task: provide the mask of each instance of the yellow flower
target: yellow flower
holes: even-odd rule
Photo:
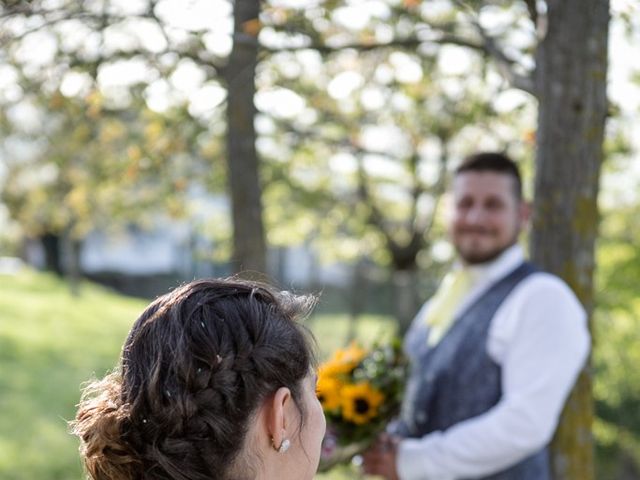
[[[384,400],[384,395],[378,390],[374,388],[368,383],[359,383],[361,384],[346,385],[341,389],[342,405],[342,412],[344,419],[358,425],[361,425],[366,423],[377,415],[379,406]]]
[[[366,355],[367,351],[353,342],[347,348],[338,350],[334,354],[329,360],[321,365],[319,369],[319,376],[330,376],[335,377],[349,374],[363,359]]]
[[[335,355],[337,361],[357,364],[363,360],[367,353],[367,350],[359,346],[356,342],[352,342],[346,349],[338,350]]]
[[[329,412],[336,411],[340,408],[341,402],[340,391],[343,384],[335,378],[328,376],[319,375],[316,388],[318,398],[322,404],[323,410]]]
[[[341,376],[349,373],[352,367],[346,364],[330,360],[320,365],[318,369],[318,378],[333,378],[335,379]]]

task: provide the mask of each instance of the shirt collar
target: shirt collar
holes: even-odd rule
[[[495,281],[503,277],[520,265],[525,259],[523,249],[519,244],[515,244],[509,247],[500,254],[497,258],[485,263],[473,265],[468,267],[475,279],[482,279],[482,283]],[[462,264],[458,261],[454,269],[462,268]]]

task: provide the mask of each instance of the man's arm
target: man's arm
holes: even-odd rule
[[[556,278],[545,274],[538,274],[529,281],[524,281],[504,304],[505,310],[495,315],[507,315],[503,341],[507,341],[501,361],[503,395],[498,404],[484,414],[462,422],[443,432],[435,432],[420,439],[404,439],[399,446],[397,461],[399,476],[402,480],[449,480],[478,477],[504,470],[537,451],[549,442],[555,430],[562,407],[588,355],[590,342],[584,311],[566,285]]]

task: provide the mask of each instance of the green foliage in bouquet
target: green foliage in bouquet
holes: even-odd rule
[[[395,339],[391,342],[374,344],[370,349],[366,349],[356,343],[335,352],[333,356],[319,367],[317,390],[327,421],[327,433],[324,440],[320,467],[320,471],[325,471],[333,466],[350,460],[355,455],[363,451],[399,412],[407,371],[407,362],[402,352],[400,339]]]

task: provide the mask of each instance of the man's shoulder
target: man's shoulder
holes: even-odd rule
[[[525,279],[535,285],[539,285],[540,287],[568,289],[569,288],[566,282],[558,276],[542,269],[533,263],[527,261],[524,263],[530,267],[530,274]]]
[[[492,328],[492,335],[496,338],[501,338],[503,343],[509,343],[509,339],[518,332],[546,331],[553,336],[589,336],[586,332],[586,311],[566,282],[557,276],[548,272],[538,271],[529,275],[518,284],[507,298],[496,316]]]
[[[566,301],[574,302],[578,303],[577,297],[566,282],[556,275],[539,269],[536,270],[522,280],[516,289],[519,296],[538,298],[544,298],[546,303],[554,300],[552,299],[562,299]]]

